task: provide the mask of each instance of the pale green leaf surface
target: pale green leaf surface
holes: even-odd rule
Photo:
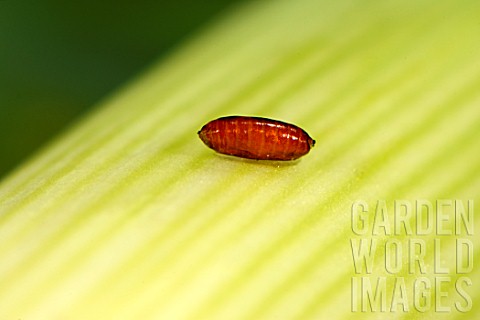
[[[476,269],[469,275],[474,285],[467,290],[473,300],[473,309],[465,315],[453,309],[451,313],[425,312],[351,313],[351,278],[354,274],[350,239],[355,237],[350,227],[352,202],[360,198],[372,204],[385,198],[391,210],[394,199],[441,199],[480,200],[480,3],[476,1],[351,1],[275,0],[250,3],[231,12],[111,98],[2,182],[0,189],[0,319],[271,319],[414,318],[429,319],[478,317],[480,271]],[[219,116],[236,114],[264,116],[302,125],[317,141],[315,148],[301,160],[291,163],[246,161],[218,155],[204,146],[195,134],[204,123]],[[450,240],[441,250],[444,264],[455,267],[454,237],[445,237]],[[444,303],[451,306],[458,298],[452,285]],[[412,296],[411,282],[418,276],[402,272]],[[425,259],[431,262],[434,249],[430,246]],[[374,269],[374,275],[384,275],[386,270]],[[422,236],[430,244],[434,235]],[[408,236],[395,236],[405,244]],[[478,246],[479,237],[469,238]],[[382,251],[374,259],[385,259]],[[479,251],[474,247],[475,262]]]

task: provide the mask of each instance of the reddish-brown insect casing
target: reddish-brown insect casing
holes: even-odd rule
[[[315,143],[315,142],[304,130],[292,124],[266,118],[241,116],[229,116],[214,120],[204,125],[198,133],[201,140],[210,148],[220,153],[244,158],[260,160],[277,160],[284,161],[297,159],[308,153]]]

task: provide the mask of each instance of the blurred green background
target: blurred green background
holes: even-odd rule
[[[84,113],[98,101],[147,67],[155,60],[167,54],[177,45],[213,20],[223,12],[246,0],[207,0],[201,1],[187,0],[165,1],[91,1],[77,2],[0,0],[0,179],[52,137],[73,122],[80,114]]]

